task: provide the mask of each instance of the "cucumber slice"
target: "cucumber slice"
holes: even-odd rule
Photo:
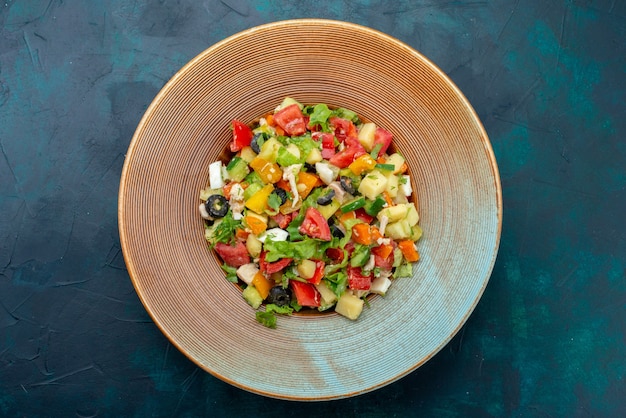
[[[240,182],[249,174],[250,170],[247,163],[244,159],[235,156],[229,163],[226,168],[228,175],[231,180],[236,182]]]

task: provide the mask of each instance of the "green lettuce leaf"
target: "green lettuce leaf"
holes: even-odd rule
[[[266,307],[266,312],[274,312],[280,314],[286,315],[290,315],[292,314],[294,310],[292,307],[288,306],[279,306],[275,304],[267,304]]]
[[[268,198],[268,206],[276,212],[279,210],[281,203],[281,199],[277,193],[271,193]]]
[[[311,150],[315,148],[319,148],[320,144],[311,138],[310,134],[306,134],[298,137],[291,137],[290,142],[296,145],[299,149],[301,153],[300,158],[298,162],[300,163],[304,163]]]
[[[320,125],[322,131],[327,132],[331,131],[328,125],[328,119],[333,113],[326,104],[318,104],[314,106],[313,111],[310,116],[309,125],[310,126]]]
[[[219,266],[226,272],[226,279],[231,282],[236,283],[238,282],[238,277],[236,273],[237,269],[238,268],[228,265],[224,263]]]
[[[314,258],[321,250],[320,241],[313,239],[306,238],[301,241],[292,242],[288,241],[277,241],[265,240],[264,248],[267,252],[264,259],[268,262],[273,262],[283,258],[293,258],[297,260],[310,259]]]
[[[343,108],[338,108],[332,111],[332,116],[336,116],[345,119],[352,121],[353,123],[358,125],[361,122],[356,112]]]
[[[275,329],[276,327],[277,320],[276,316],[273,312],[261,311],[257,311],[255,315],[256,315],[256,321],[268,328]]]
[[[342,294],[346,291],[348,280],[348,276],[344,270],[339,270],[331,274],[326,275],[324,279],[327,285],[333,292],[337,297],[341,297]]]

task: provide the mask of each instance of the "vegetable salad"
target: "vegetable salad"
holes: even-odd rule
[[[417,208],[411,199],[413,192],[406,162],[400,153],[391,151],[392,133],[370,122],[363,123],[355,112],[343,108],[331,109],[325,104],[305,105],[287,97],[275,110],[249,125],[232,120],[231,160],[209,164],[209,187],[201,191],[200,215],[205,219],[205,238],[223,261],[222,267],[228,280],[242,284],[244,299],[255,309],[258,322],[272,328],[276,327],[276,314],[290,314],[306,307],[323,311],[331,309],[354,321],[362,312],[369,294],[385,295],[395,278],[412,276],[412,265],[420,259],[416,244],[422,235]]]

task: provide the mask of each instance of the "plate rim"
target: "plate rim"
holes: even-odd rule
[[[487,133],[476,111],[463,93],[448,75],[423,54],[402,41],[376,29],[354,23],[328,19],[307,18],[282,20],[259,25],[240,31],[217,42],[202,51],[180,68],[163,86],[146,109],[137,126],[129,144],[122,169],[118,198],[118,226],[122,251],[129,276],[140,300],[152,320],[169,342],[198,367],[223,381],[246,391],[272,398],[296,401],[322,401],[347,398],[373,391],[399,380],[416,370],[439,353],[452,339],[466,323],[478,304],[491,278],[496,261],[501,239],[503,216],[503,204],[501,179],[495,154]],[[478,292],[459,323],[446,338],[441,341],[437,348],[402,373],[358,391],[321,397],[275,395],[262,390],[244,385],[240,382],[218,373],[202,364],[182,347],[171,335],[151,309],[145,295],[138,291],[136,273],[133,260],[129,254],[124,215],[126,201],[124,196],[133,155],[145,126],[149,121],[154,111],[166,97],[178,80],[208,55],[239,38],[246,37],[257,32],[301,24],[338,26],[368,33],[394,43],[422,61],[450,88],[463,104],[464,108],[471,116],[481,134],[481,140],[495,185],[495,204],[497,215],[497,224],[494,232],[495,244],[489,256],[490,262],[486,269],[487,273]]]

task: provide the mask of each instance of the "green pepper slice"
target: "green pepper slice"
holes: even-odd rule
[[[368,246],[364,245],[357,244],[350,260],[350,265],[353,267],[363,267],[369,260],[371,252],[370,248]]]
[[[371,216],[376,216],[383,208],[386,203],[386,201],[381,195],[377,196],[375,200],[368,200],[365,205],[364,209],[367,214]]]
[[[340,207],[341,213],[345,213],[356,210],[365,206],[366,202],[366,198],[362,196]]]
[[[395,165],[393,164],[385,164],[377,163],[374,167],[385,171],[391,171],[395,170]]]

